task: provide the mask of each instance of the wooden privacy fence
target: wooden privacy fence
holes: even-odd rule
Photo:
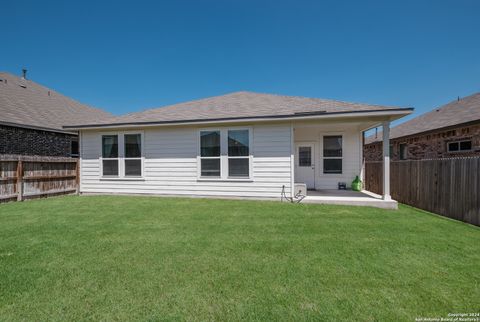
[[[451,218],[480,226],[480,157],[469,157],[465,158],[457,158],[421,160],[395,161],[391,162],[390,186],[392,198],[402,203],[406,204]],[[382,179],[382,162],[365,162],[365,189],[380,194],[383,188]]]
[[[71,158],[47,157],[16,156],[6,155],[0,155],[0,202],[14,200],[20,201],[31,198],[52,195],[78,192],[78,179],[79,175],[78,160]]]

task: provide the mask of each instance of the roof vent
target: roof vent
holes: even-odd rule
[[[27,69],[23,68],[22,71],[22,78],[26,80],[27,78],[26,77],[27,73]]]

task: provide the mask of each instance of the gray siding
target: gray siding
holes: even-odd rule
[[[100,161],[101,153],[101,131],[83,131],[81,138],[81,192],[90,193],[127,193],[204,196],[246,197],[261,198],[280,198],[283,185],[290,194],[291,176],[291,134],[289,125],[259,125],[251,127],[253,132],[252,169],[253,176],[250,181],[243,181],[213,180],[205,181],[198,178],[198,127],[143,129],[144,137],[144,176],[142,180],[130,180],[108,179],[102,178]]]

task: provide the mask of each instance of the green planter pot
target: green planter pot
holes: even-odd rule
[[[353,191],[361,191],[362,189],[362,182],[357,175],[356,177],[353,181],[351,186]]]

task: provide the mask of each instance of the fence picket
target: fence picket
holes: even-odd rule
[[[391,194],[393,199],[406,204],[451,218],[480,226],[480,157],[469,157],[465,158],[455,158],[420,160],[392,161],[390,166],[391,170]],[[365,189],[380,194],[382,193],[382,162],[365,162]]]
[[[25,199],[50,195],[55,194],[63,194],[67,193],[78,192],[78,160],[70,158],[43,157],[23,156],[0,155],[0,201],[21,201]]]

